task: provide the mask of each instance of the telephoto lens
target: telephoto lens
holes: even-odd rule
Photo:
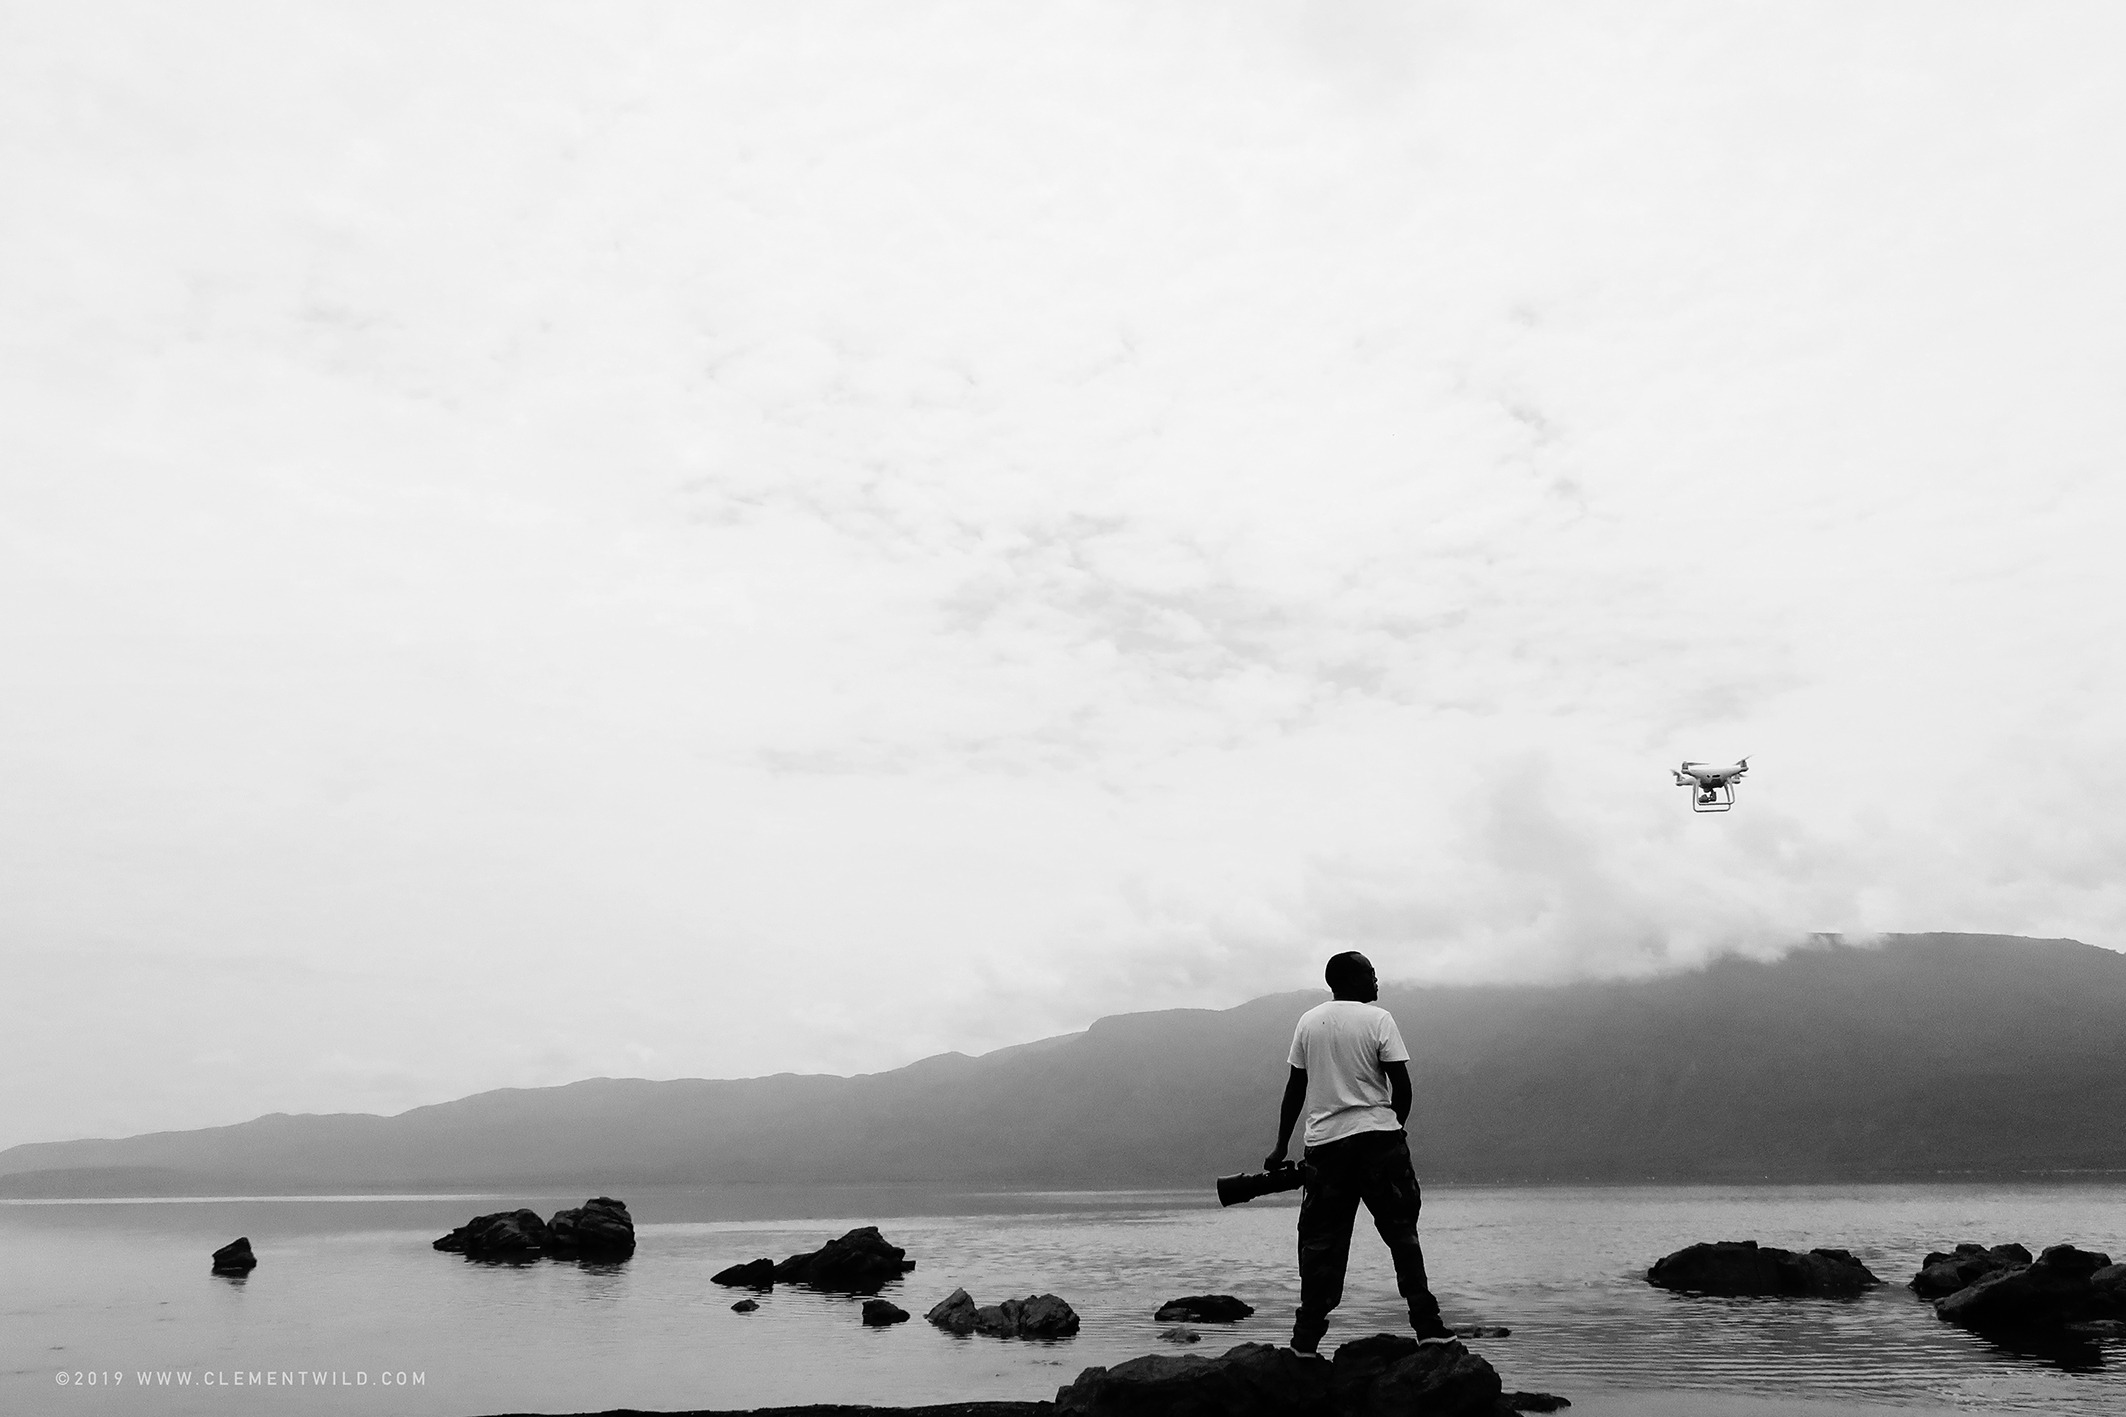
[[[1303,1173],[1298,1166],[1287,1163],[1272,1170],[1238,1174],[1217,1178],[1216,1189],[1221,1205],[1226,1207],[1247,1202],[1267,1194],[1297,1189],[1304,1184]]]

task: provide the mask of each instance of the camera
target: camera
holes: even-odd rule
[[[1216,1178],[1216,1191],[1222,1207],[1244,1203],[1268,1194],[1301,1188],[1305,1179],[1301,1168],[1288,1161],[1269,1171],[1242,1173]]]

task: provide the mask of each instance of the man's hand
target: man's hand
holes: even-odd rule
[[[1278,1149],[1269,1154],[1264,1160],[1262,1168],[1266,1171],[1275,1171],[1286,1164],[1286,1146],[1280,1145]]]

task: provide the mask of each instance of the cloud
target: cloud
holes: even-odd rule
[[[1018,12],[939,4],[816,27],[772,8],[516,17],[475,7],[435,20],[287,12],[229,32],[147,12],[118,35],[53,10],[0,57],[0,166],[30,221],[0,229],[7,521],[0,528],[0,931],[63,1027],[40,1047],[110,1060],[20,1115],[37,1135],[437,1097],[579,1069],[665,1074],[868,1068],[1080,1027],[1093,1015],[1310,985],[1331,946],[1366,947],[1391,978],[1560,978],[1664,968],[1831,932],[1966,927],[2126,941],[2112,815],[2125,623],[2114,551],[2126,293],[2110,241],[2126,184],[2100,142],[2126,115],[2089,24],[1889,9],[1748,15],[1341,6]],[[212,1016],[240,977],[257,1036],[192,1077],[215,1111],[122,1081],[192,1047],[178,1021]],[[1667,764],[1754,753],[1736,814],[1693,818]],[[123,1017],[99,1013],[75,957],[131,980]]]

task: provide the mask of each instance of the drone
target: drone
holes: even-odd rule
[[[1694,788],[1692,807],[1693,812],[1725,812],[1734,806],[1734,784],[1747,772],[1749,760],[1745,757],[1733,763],[1723,765],[1686,761],[1674,772],[1675,785]]]

